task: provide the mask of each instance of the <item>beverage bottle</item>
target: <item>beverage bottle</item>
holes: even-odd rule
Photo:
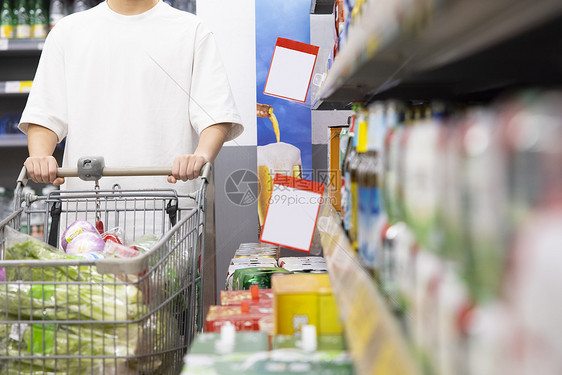
[[[46,8],[44,6],[44,0],[36,0],[35,3],[33,16],[32,20],[32,38],[45,38],[47,34],[48,30],[48,22],[49,24],[48,16],[46,12]]]
[[[353,104],[353,113],[348,120],[350,125],[346,140],[345,151],[341,167],[341,175],[342,179],[341,186],[341,216],[344,228],[348,232],[350,221],[350,213],[349,209],[350,205],[350,200],[349,193],[351,180],[348,167],[350,158],[353,151],[353,143],[355,128],[356,114],[357,104]]]
[[[90,8],[90,7],[87,1],[85,0],[75,0],[72,7],[72,13],[76,13],[79,12],[84,11]]]
[[[350,168],[350,177],[351,183],[350,187],[351,209],[350,228],[349,233],[353,248],[356,250],[358,249],[358,223],[359,201],[358,179],[360,166],[363,161],[365,152],[367,151],[367,126],[368,128],[367,113],[364,107],[358,108],[357,123],[357,134],[354,140],[354,146],[355,152],[349,166]]]
[[[29,10],[28,5],[26,0],[17,0],[17,4],[15,8],[15,13],[17,21],[16,32],[16,38],[20,39],[31,38],[31,28],[30,23]]]
[[[359,254],[360,258],[367,268],[377,271],[378,264],[381,238],[379,217],[381,212],[380,191],[380,176],[381,162],[380,160],[385,130],[385,105],[381,102],[376,102],[369,107],[366,145],[360,145],[360,151],[365,151],[362,162],[359,167],[358,180],[359,207],[358,222],[358,234]]]
[[[0,39],[9,39],[14,37],[14,31],[13,22],[14,24],[13,15],[13,10],[11,6],[10,0],[2,0],[2,7],[0,15]]]
[[[50,29],[52,29],[58,21],[63,18],[66,14],[66,9],[65,4],[63,0],[51,0],[49,11],[49,19]]]

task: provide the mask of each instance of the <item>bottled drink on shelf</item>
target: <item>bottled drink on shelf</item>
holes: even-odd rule
[[[32,23],[32,28],[31,32],[33,38],[45,38],[47,34],[49,27],[49,22],[44,0],[36,0],[35,3],[33,17],[31,21]]]
[[[55,25],[61,19],[66,16],[67,12],[65,2],[62,0],[51,0],[50,4],[49,13],[49,21],[50,29],[52,29]]]
[[[346,149],[342,164],[341,173],[342,178],[341,189],[342,200],[341,213],[344,229],[349,232],[351,220],[351,196],[350,192],[351,188],[350,162],[355,152],[354,144],[357,115],[357,111],[359,104],[353,104],[353,113],[351,117],[351,121],[347,139]]]
[[[15,8],[15,15],[17,20],[16,33],[16,39],[26,39],[31,37],[31,28],[30,21],[29,8],[26,0],[17,0],[17,4]]]
[[[365,153],[367,150],[367,144],[366,140],[368,123],[367,118],[367,110],[361,106],[357,109],[356,130],[356,134],[354,138],[354,146],[352,156],[349,163],[350,189],[350,215],[349,236],[352,243],[353,249],[357,251],[358,247],[358,222],[359,200],[359,184],[358,186],[359,169],[364,158]]]
[[[0,15],[0,39],[10,39],[14,37],[14,15],[10,0],[2,0],[2,7]]]
[[[377,275],[379,260],[381,223],[380,216],[381,211],[380,196],[380,160],[382,148],[382,141],[385,131],[385,105],[381,102],[376,102],[369,106],[367,132],[366,136],[367,140],[366,149],[363,155],[363,159],[358,169],[358,197],[359,201],[358,220],[358,241],[359,255],[363,263],[369,268],[375,271],[375,275]]]
[[[74,0],[72,7],[72,13],[76,13],[87,10],[90,8],[89,4],[87,0]]]

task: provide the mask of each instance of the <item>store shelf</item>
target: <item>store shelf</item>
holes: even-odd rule
[[[23,147],[27,146],[27,138],[25,135],[21,134],[2,134],[4,135],[0,135],[0,147],[6,148],[7,147]]]
[[[324,205],[318,224],[318,229],[320,233],[324,254],[327,262],[332,288],[338,304],[340,317],[344,325],[347,339],[357,372],[361,375],[366,374],[381,374],[414,375],[420,374],[397,320],[392,314],[376,287],[374,280],[358,261],[351,249],[351,245],[340,224],[336,211],[329,205]]]
[[[559,54],[561,43],[559,36],[562,29],[562,0],[539,0],[532,2],[525,0],[448,0],[438,9],[409,20],[405,26],[395,19],[384,30],[403,30],[393,36],[381,36],[374,20],[383,18],[379,2],[368,2],[355,28],[349,31],[349,38],[337,57],[315,101],[315,108],[327,102],[347,102],[403,92],[410,96],[451,96],[520,84],[530,84],[561,83],[562,71]],[[397,15],[388,15],[387,19],[393,20]]]
[[[32,81],[0,81],[0,96],[23,96],[28,94],[31,88]]]
[[[335,0],[312,0],[311,3],[311,8],[310,13],[313,14],[332,14],[334,9]]]
[[[34,52],[38,51],[40,52],[43,48],[45,40],[43,39],[0,39],[0,53],[21,52]]]

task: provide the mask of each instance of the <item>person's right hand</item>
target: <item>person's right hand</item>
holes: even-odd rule
[[[52,156],[37,156],[33,157],[28,157],[24,163],[25,168],[26,167],[29,177],[34,181],[38,183],[52,183],[55,185],[60,185],[64,183],[64,178],[57,177],[57,171],[58,165],[56,159]]]

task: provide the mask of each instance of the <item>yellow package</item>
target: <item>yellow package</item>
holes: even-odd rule
[[[272,278],[272,287],[274,295],[274,320],[275,334],[290,335],[300,332],[302,326],[308,324],[315,325],[319,335],[330,334],[339,334],[342,330],[338,318],[337,306],[332,293],[329,279],[327,274],[292,274],[290,275],[276,276]]]

